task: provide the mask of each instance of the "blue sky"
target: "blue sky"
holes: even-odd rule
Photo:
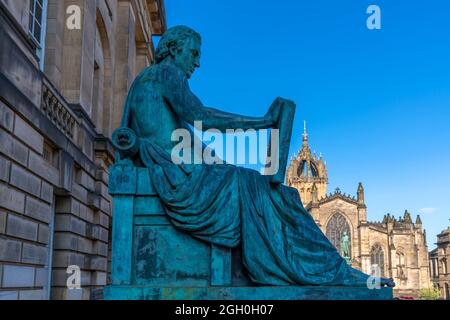
[[[300,148],[303,120],[307,121],[311,148],[323,153],[328,166],[330,192],[339,186],[344,193],[356,194],[357,184],[361,181],[365,187],[369,221],[380,220],[388,212],[398,217],[407,209],[415,216],[420,213],[427,232],[429,249],[435,248],[436,234],[450,225],[450,13],[450,0],[389,0],[322,0],[306,1],[232,0],[222,1],[200,0],[165,0],[168,26],[184,24],[196,29],[203,37],[201,67],[190,81],[191,88],[206,105],[232,112],[256,116],[263,115],[275,97],[280,96],[294,100],[298,104],[291,147],[291,155]],[[381,30],[368,30],[366,26],[366,9],[371,3],[381,7]]]

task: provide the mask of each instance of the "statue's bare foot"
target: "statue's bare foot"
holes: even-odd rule
[[[395,287],[396,284],[395,283],[393,279],[394,278],[381,278],[381,286],[394,287]]]

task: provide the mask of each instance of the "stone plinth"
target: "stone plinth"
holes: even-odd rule
[[[265,287],[178,287],[160,287],[132,286],[112,286],[105,289],[105,298],[113,300],[391,300],[393,297],[391,288],[385,288],[370,290],[366,288],[358,287],[295,286]]]

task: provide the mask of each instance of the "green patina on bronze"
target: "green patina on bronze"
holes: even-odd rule
[[[392,298],[392,289],[367,290],[368,275],[350,267],[316,225],[309,213],[304,208],[296,190],[283,185],[283,183],[296,104],[289,100],[277,97],[264,117],[249,117],[225,112],[204,106],[189,88],[188,79],[200,65],[201,47],[200,35],[188,27],[178,26],[168,30],[159,43],[154,64],[142,72],[133,83],[126,102],[121,128],[114,133],[113,140],[118,152],[118,161],[110,170],[110,193],[114,196],[113,227],[112,286],[105,290],[107,299],[216,298],[263,299],[285,293],[288,299],[303,298],[339,298],[335,287],[341,287],[348,299]],[[272,176],[264,176],[256,171],[227,164],[174,164],[171,159],[171,152],[176,143],[171,140],[172,131],[182,128],[190,131],[194,121],[202,121],[203,129],[258,129],[275,128],[280,130],[280,164],[278,173]],[[321,289],[314,293],[314,286],[329,286],[330,290]],[[381,285],[393,285],[391,280],[381,279]],[[280,290],[276,286],[285,286],[286,291]]]

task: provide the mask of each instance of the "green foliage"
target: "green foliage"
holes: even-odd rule
[[[423,289],[420,291],[419,298],[422,300],[436,300],[440,299],[441,295],[439,290],[435,288],[425,288],[427,289]]]

